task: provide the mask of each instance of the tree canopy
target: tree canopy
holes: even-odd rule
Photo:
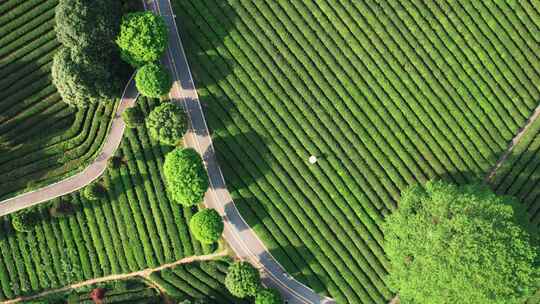
[[[255,304],[282,304],[283,302],[280,294],[276,289],[270,288],[263,288],[258,291],[255,300]]]
[[[189,225],[191,231],[197,240],[205,244],[210,244],[216,242],[220,238],[222,234],[224,229],[224,225],[223,220],[217,211],[213,209],[204,209],[197,212],[191,219]]]
[[[521,303],[540,285],[540,266],[538,240],[532,229],[528,229],[526,213],[521,205],[513,198],[496,195],[485,186],[477,185],[457,186],[440,181],[432,181],[423,185],[416,185],[403,192],[398,209],[388,217],[383,227],[385,238],[384,249],[391,262],[391,270],[387,280],[391,289],[399,293],[402,303],[442,304],[446,303],[503,304]]]
[[[116,41],[120,49],[122,59],[133,66],[143,66],[145,63],[158,61],[165,50],[168,42],[167,27],[162,17],[154,15],[150,12],[137,12],[126,14],[122,19],[119,34]]]
[[[60,0],[55,11],[56,32],[58,40],[64,46],[54,55],[52,70],[53,83],[57,88],[64,102],[77,107],[84,107],[89,104],[108,100],[118,95],[120,84],[116,75],[118,62],[113,41],[119,30],[120,16],[120,5],[118,1],[98,0],[93,1],[85,0]]]
[[[55,10],[55,19],[56,25],[55,30],[57,35],[58,41],[66,47],[74,51],[108,62],[114,47],[114,41],[119,31],[120,23],[120,11],[121,13],[120,1],[98,0],[60,0]]]
[[[167,187],[171,194],[173,200],[185,206],[192,206],[201,202],[209,185],[208,178],[201,157],[195,150],[188,148],[177,148],[165,155],[165,161],[163,166],[165,179]]]
[[[63,101],[73,106],[84,107],[89,104],[96,103],[113,98],[116,94],[118,90],[118,83],[112,71],[100,64],[89,64],[82,60],[77,60],[69,49],[63,47],[58,50],[53,59],[52,72],[53,83],[62,97]]]
[[[233,296],[240,298],[252,297],[256,295],[258,291],[261,287],[260,280],[260,275],[257,269],[247,262],[234,262],[228,269],[227,274],[225,280],[225,286]]]
[[[158,63],[148,63],[138,69],[135,79],[137,88],[142,95],[148,97],[158,98],[166,94],[170,91],[172,85],[172,81],[168,71],[164,66]]]
[[[149,130],[150,136],[164,144],[175,145],[181,140],[187,129],[186,115],[182,107],[176,103],[166,102],[153,109],[146,119],[146,125]]]

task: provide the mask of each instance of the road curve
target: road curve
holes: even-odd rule
[[[335,303],[331,298],[323,298],[309,288],[288,275],[285,270],[270,253],[255,233],[244,220],[235,206],[231,196],[226,187],[222,173],[216,159],[212,142],[194,84],[185,53],[183,49],[170,0],[153,0],[146,8],[163,17],[169,29],[169,46],[163,59],[163,63],[168,67],[173,76],[174,81],[170,96],[173,101],[180,102],[188,114],[190,129],[183,140],[186,146],[193,148],[201,154],[208,172],[210,186],[204,201],[206,206],[217,210],[223,216],[225,223],[224,237],[240,259],[249,261],[261,270],[264,285],[279,288],[287,303]]]
[[[117,108],[101,151],[94,161],[81,172],[60,181],[36,190],[24,193],[0,202],[0,217],[41,203],[76,191],[86,186],[101,176],[106,169],[108,159],[113,156],[122,139],[125,125],[121,116],[122,112],[127,108],[133,106],[139,94],[135,86],[134,74],[129,80],[124,90],[120,101]]]

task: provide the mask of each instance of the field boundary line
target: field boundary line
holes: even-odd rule
[[[511,140],[507,148],[487,174],[483,182],[489,183],[493,178],[498,170],[510,155],[514,148],[519,143],[523,136],[537,119],[540,115],[540,103],[534,111],[530,117],[526,120],[526,124],[520,128],[516,134]]]
[[[138,277],[152,281],[148,278],[152,273],[175,267],[181,265],[196,262],[212,261],[218,258],[227,256],[228,252],[224,250],[219,252],[206,255],[194,256],[186,257],[170,263],[163,264],[154,268],[148,268],[129,273],[121,274],[115,274],[83,281],[55,289],[47,290],[37,294],[29,296],[24,296],[0,302],[0,303],[5,304],[18,303],[22,301],[32,300],[35,299],[52,294],[63,292],[76,289],[82,287],[110,281],[121,280]]]

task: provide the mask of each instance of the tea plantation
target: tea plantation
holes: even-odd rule
[[[384,303],[394,296],[382,280],[390,268],[381,246],[384,238],[380,226],[385,216],[395,209],[401,191],[411,184],[439,177],[460,184],[484,178],[538,104],[540,93],[540,63],[537,51],[540,45],[540,3],[533,1],[444,1],[396,0],[343,1],[287,0],[265,1],[237,0],[175,0],[174,4],[179,27],[201,99],[207,105],[206,113],[222,169],[238,208],[282,265],[293,275],[317,291],[330,295],[340,303]],[[500,193],[518,194],[529,207],[531,217],[538,224],[537,184],[534,138],[531,134],[530,144],[523,144],[516,152],[530,150],[530,155],[512,158],[516,166],[497,175],[494,185]],[[319,159],[314,165],[307,161],[312,155]]]
[[[54,13],[57,0],[7,0],[0,3],[0,113],[0,169],[3,173],[0,183],[0,199],[6,198],[18,192],[35,188],[40,185],[46,185],[82,169],[95,158],[105,137],[115,105],[114,101],[98,106],[92,106],[84,110],[76,111],[63,103],[51,81],[50,71],[52,63],[52,58],[59,45],[56,39],[54,28]]]

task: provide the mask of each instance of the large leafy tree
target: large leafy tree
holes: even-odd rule
[[[401,303],[436,304],[452,303],[497,304],[520,303],[538,288],[540,280],[539,258],[540,250],[535,233],[526,225],[527,217],[524,210],[515,199],[496,195],[485,186],[477,185],[457,186],[440,181],[431,181],[422,186],[418,184],[403,192],[397,211],[390,215],[383,227],[385,235],[384,247],[392,266],[387,281],[392,290],[399,292]]]
[[[217,211],[213,209],[204,209],[199,211],[190,219],[189,226],[191,231],[197,240],[205,244],[211,244],[215,242],[220,238],[222,234],[224,229],[224,225],[223,220]]]
[[[108,100],[118,95],[120,85],[117,76],[117,61],[115,54],[114,40],[119,30],[120,18],[120,6],[119,1],[100,0],[60,0],[55,12],[55,17],[57,38],[63,45],[54,57],[52,69],[53,82],[62,98],[66,103],[80,107],[84,107],[91,103],[95,103]]]
[[[225,280],[225,285],[231,294],[239,298],[251,297],[255,296],[261,287],[260,279],[260,275],[257,269],[247,262],[236,262],[228,268],[227,274]]]
[[[146,119],[146,125],[149,130],[150,136],[164,144],[175,145],[181,140],[187,129],[186,115],[182,107],[176,103],[166,102],[153,109]]]
[[[114,41],[119,31],[121,10],[120,1],[100,0],[60,0],[55,10],[56,33],[59,42],[74,52],[80,53],[86,56],[91,56],[93,60],[109,61],[114,48]]]
[[[171,194],[173,200],[185,206],[192,206],[201,202],[209,185],[208,178],[201,157],[195,150],[188,148],[177,148],[166,155],[164,165],[164,175],[167,185],[167,187]]]
[[[268,288],[263,288],[265,289],[261,289],[257,292],[255,300],[255,304],[281,304],[284,302],[283,301],[280,294],[276,289]]]
[[[53,83],[62,97],[64,102],[74,106],[83,107],[93,103],[97,103],[114,97],[118,91],[118,83],[112,71],[105,66],[97,63],[93,64],[74,58],[75,54],[66,48],[60,48],[53,58],[52,73]]]
[[[170,90],[172,85],[172,81],[170,76],[168,70],[160,64],[156,63],[149,63],[138,69],[135,79],[137,88],[142,95],[149,97],[158,98],[163,95],[167,94]]]
[[[128,14],[123,17],[121,22],[120,33],[117,38],[116,41],[120,49],[122,59],[133,66],[143,66],[145,63],[158,61],[166,48],[168,40],[166,24],[161,16],[157,16],[149,12],[138,12]]]

